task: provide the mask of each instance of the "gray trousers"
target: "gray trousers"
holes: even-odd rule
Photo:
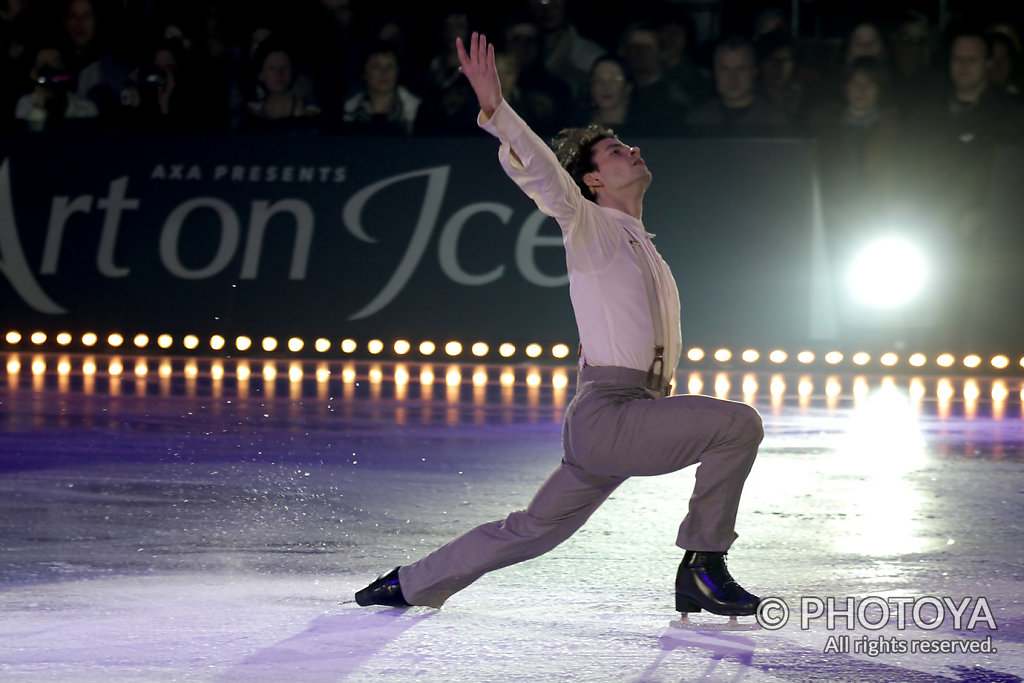
[[[620,367],[585,367],[580,373],[577,394],[567,408],[563,429],[564,458],[524,510],[513,512],[505,519],[478,526],[416,562],[402,567],[398,573],[404,596],[410,604],[440,607],[448,598],[487,572],[539,556],[573,535],[618,486],[630,476],[649,476],[673,472],[699,462],[688,511],[678,530],[677,545],[687,550],[726,551],[736,538],[735,521],[742,489],[764,434],[760,415],[747,404],[694,395],[661,397],[645,387],[646,372]]]

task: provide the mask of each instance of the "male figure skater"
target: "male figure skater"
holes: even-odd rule
[[[513,512],[506,519],[478,526],[417,562],[392,570],[355,594],[358,605],[440,606],[451,596],[487,572],[539,556],[570,537],[623,481],[631,476],[664,474],[698,463],[695,487],[676,542],[685,551],[676,579],[676,607],[681,612],[707,611],[728,616],[754,615],[760,599],[741,588],[726,570],[725,554],[736,537],[734,526],[741,491],[764,433],[759,414],[745,404],[692,395],[667,397],[681,349],[679,302],[675,282],[641,222],[643,197],[652,177],[637,148],[621,143],[608,128],[567,129],[556,142],[558,157],[503,101],[492,48],[483,35],[472,34],[468,53],[460,40],[456,44],[462,67],[480,102],[479,125],[500,140],[499,160],[506,173],[548,215],[555,218],[563,233],[573,303],[582,347],[577,394],[566,410],[563,431],[564,458],[524,511]]]

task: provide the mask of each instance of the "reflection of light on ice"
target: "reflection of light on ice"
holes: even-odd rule
[[[1009,392],[1005,384],[1002,380],[996,380],[992,386],[991,393],[993,402],[992,409],[992,418],[995,420],[1002,420],[1005,416],[1005,402],[1009,396]]]
[[[849,514],[836,522],[835,544],[836,550],[877,556],[918,552],[924,548],[924,539],[918,538],[917,509],[921,502],[920,494],[906,481],[905,475],[922,467],[925,461],[925,444],[917,422],[917,415],[910,396],[902,393],[889,378],[877,391],[868,394],[856,405],[835,461],[835,472],[839,480],[834,493]]]
[[[727,399],[731,388],[730,382],[727,373],[717,373],[715,379],[715,396],[720,399]]]
[[[758,384],[755,375],[747,373],[744,377],[742,383],[743,401],[749,403],[754,403],[758,389]]]
[[[777,414],[781,411],[786,389],[786,383],[781,375],[773,375],[770,381],[769,388],[771,399],[771,404],[773,411]]]
[[[883,469],[887,475],[900,474],[915,470],[924,463],[924,442],[917,423],[917,415],[910,398],[889,382],[867,397],[852,414],[850,430],[847,436],[846,449],[863,467],[862,472],[877,472],[876,467]]]

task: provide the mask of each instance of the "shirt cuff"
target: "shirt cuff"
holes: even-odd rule
[[[489,119],[482,111],[478,115],[477,122],[479,127],[491,134],[512,149],[525,167],[538,151],[538,147],[544,150],[549,150],[543,140],[537,137],[525,122],[507,102],[503,99]]]

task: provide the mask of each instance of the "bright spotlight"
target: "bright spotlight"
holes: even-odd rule
[[[855,258],[848,273],[848,285],[858,300],[865,304],[878,308],[895,308],[913,299],[922,289],[926,276],[926,267],[920,251],[905,240],[892,237],[872,242]]]

